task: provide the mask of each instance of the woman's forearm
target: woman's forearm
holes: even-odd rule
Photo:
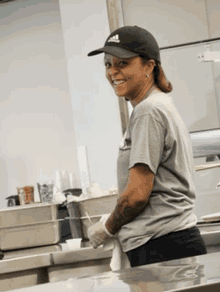
[[[129,195],[127,194],[123,194],[119,199],[115,208],[113,212],[112,212],[105,225],[108,231],[112,234],[114,234],[118,232],[122,226],[130,222],[134,219],[144,210],[146,206],[148,201],[143,201],[135,200],[133,201],[129,199]]]
[[[133,168],[130,169],[128,183],[126,187],[120,196],[118,200],[115,208],[106,222],[105,226],[110,233],[114,234],[118,232],[122,226],[130,222],[138,216],[145,208],[148,202],[151,192],[153,188],[154,174],[152,173],[147,165],[140,164],[136,164]]]

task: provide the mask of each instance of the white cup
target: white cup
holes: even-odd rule
[[[76,238],[72,239],[66,240],[67,246],[68,244],[69,249],[79,249],[81,248],[81,244],[82,238]]]

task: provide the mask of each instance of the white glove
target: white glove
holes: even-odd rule
[[[105,242],[110,238],[115,236],[110,233],[109,232],[105,226],[105,221],[100,221],[95,224],[88,229],[88,235],[90,242],[94,249],[101,245]]]

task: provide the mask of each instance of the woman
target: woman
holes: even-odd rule
[[[120,145],[117,168],[119,196],[114,210],[105,222],[98,222],[89,229],[89,236],[91,244],[96,248],[112,237],[117,235],[123,250],[127,254],[132,267],[168,260],[205,254],[206,248],[196,224],[197,220],[192,211],[195,200],[195,190],[193,180],[194,167],[192,154],[191,143],[187,130],[168,93],[172,91],[172,84],[167,81],[161,66],[159,47],[154,37],[146,30],[137,26],[126,26],[113,31],[107,39],[103,48],[90,52],[89,56],[105,53],[104,59],[107,79],[113,87],[117,96],[124,98],[131,103],[133,109],[128,128]]]

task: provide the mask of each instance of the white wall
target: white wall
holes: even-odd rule
[[[217,0],[181,0],[177,1],[173,0],[160,0],[156,1],[152,0],[122,0],[125,25],[138,25],[147,29],[154,35],[158,42],[160,48],[168,47],[207,39],[219,36],[220,28],[220,22],[218,21],[220,14],[220,2]],[[182,47],[174,48],[170,48],[166,50],[161,50],[161,59],[163,68],[167,77],[172,82],[173,88],[172,95],[174,102],[190,132],[210,129],[219,128],[220,124],[220,101],[218,95],[214,73],[215,67],[211,62],[198,63],[198,54],[202,52],[206,51],[206,44],[202,43],[198,45],[189,45]]]
[[[35,186],[42,168],[43,175],[52,175],[54,168],[65,169],[77,175],[77,143],[73,123],[73,114],[69,89],[67,67],[64,48],[60,14],[58,0],[20,0],[0,5],[0,79],[1,89],[0,102],[1,138],[0,171],[1,175],[0,192],[0,207],[6,207],[5,197],[16,193],[16,187],[31,184]],[[37,189],[35,199],[39,199]],[[79,177],[77,177],[78,185],[79,186]]]
[[[60,7],[66,53],[68,64],[69,81],[77,136],[79,146],[87,146],[91,180],[97,182],[103,189],[107,189],[117,183],[116,174],[116,163],[119,145],[121,137],[121,128],[118,107],[118,100],[106,79],[104,71],[103,54],[92,57],[86,57],[90,51],[103,46],[105,41],[109,34],[109,28],[107,14],[106,1],[98,0],[86,0],[82,1],[78,0],[60,0]]]

